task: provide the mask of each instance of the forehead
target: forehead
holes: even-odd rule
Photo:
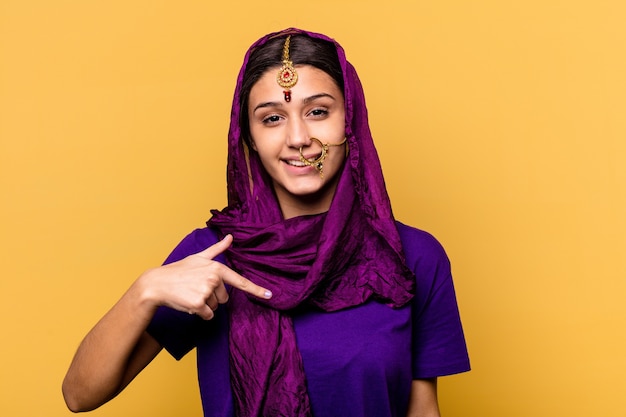
[[[296,65],[295,68],[298,75],[298,81],[291,89],[292,97],[297,97],[304,98],[314,94],[326,93],[338,98],[343,98],[343,94],[332,77],[325,72],[315,67],[308,65]],[[277,77],[280,67],[276,66],[265,71],[259,79],[253,86],[250,92],[250,105],[254,101],[274,100],[277,98],[282,100],[284,89],[277,83]]]

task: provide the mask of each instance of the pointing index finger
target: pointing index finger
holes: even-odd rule
[[[270,299],[272,296],[272,292],[267,289],[257,285],[229,268],[227,268],[222,278],[225,283],[257,297],[265,299]]]
[[[259,286],[250,281],[228,267],[225,265],[221,274],[223,282],[241,290],[251,294],[259,298],[268,299],[272,297],[272,292],[265,288]],[[233,242],[233,237],[231,234],[227,234],[224,238],[198,254],[199,255],[212,260],[218,255],[227,250]]]

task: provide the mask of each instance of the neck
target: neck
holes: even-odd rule
[[[280,202],[280,206],[284,219],[288,219],[300,216],[320,214],[328,211],[330,204],[323,204],[319,201],[315,202],[317,204],[301,204],[304,202],[294,201],[288,201],[284,202]]]

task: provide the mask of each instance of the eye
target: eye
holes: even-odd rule
[[[280,120],[280,116],[273,114],[268,116],[267,116],[262,119],[262,123],[266,125],[270,125],[278,123]]]
[[[328,115],[328,110],[321,108],[316,108],[312,110],[309,113],[311,116],[319,118],[324,117],[327,115]]]

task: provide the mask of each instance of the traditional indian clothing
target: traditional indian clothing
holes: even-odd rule
[[[232,108],[228,152],[228,206],[221,211],[214,210],[206,228],[195,231],[183,241],[166,262],[174,261],[205,248],[230,233],[235,238],[232,247],[219,260],[255,283],[272,291],[272,299],[262,300],[236,289],[231,289],[229,302],[217,310],[215,319],[210,322],[162,307],[151,323],[149,332],[178,358],[195,345],[198,349],[198,364],[205,416],[221,415],[256,416],[401,415],[406,412],[411,379],[468,371],[469,365],[446,255],[432,236],[395,222],[369,127],[363,91],[357,75],[340,45],[326,36],[292,28],[262,37],[248,51],[239,75]],[[345,134],[349,151],[330,208],[327,213],[284,219],[270,180],[257,154],[245,145],[240,124],[242,82],[250,54],[270,39],[289,36],[308,36],[334,44],[343,75],[345,106]],[[430,308],[444,318],[431,323],[423,322]],[[378,400],[377,410],[362,408],[374,398]],[[420,278],[424,284],[439,288],[424,288],[426,295],[420,294]],[[437,352],[419,352],[429,343]],[[424,363],[420,356],[431,360],[437,356],[435,363]],[[361,341],[351,351],[350,342]],[[333,363],[340,368],[325,368]],[[442,333],[435,339],[430,333]]]

